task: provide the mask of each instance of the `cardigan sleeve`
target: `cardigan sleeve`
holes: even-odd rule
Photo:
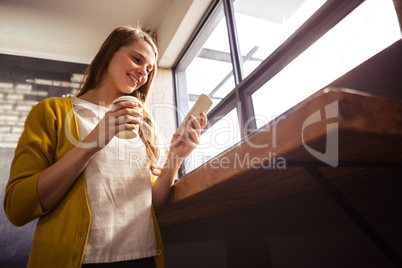
[[[51,112],[51,109],[46,109],[46,103],[40,103],[32,108],[25,122],[24,130],[19,140],[11,166],[9,180],[6,187],[4,202],[3,201],[4,210],[11,223],[17,226],[21,226],[45,214],[42,210],[38,197],[37,188],[38,177],[41,172],[53,164],[54,160],[55,150],[57,145],[56,118],[55,114]]]

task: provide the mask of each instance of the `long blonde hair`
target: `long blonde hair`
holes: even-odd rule
[[[154,41],[150,34],[146,32],[139,27],[133,27],[121,26],[112,31],[112,32],[104,42],[86,71],[84,80],[81,88],[77,95],[80,96],[97,87],[106,71],[113,56],[121,47],[128,46],[134,43],[142,40],[148,43],[152,48],[156,58],[158,57],[158,52]],[[161,170],[158,163],[160,156],[160,151],[158,147],[158,139],[156,135],[153,122],[150,115],[147,111],[145,103],[150,89],[156,74],[157,68],[156,61],[152,71],[148,74],[148,78],[147,82],[131,94],[141,100],[143,104],[143,116],[142,121],[144,122],[139,129],[139,135],[146,147],[147,154],[150,161],[150,169],[153,175],[159,175]]]

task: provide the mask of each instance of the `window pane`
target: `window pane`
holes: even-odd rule
[[[198,167],[210,159],[216,156],[225,150],[237,143],[240,139],[240,132],[238,122],[237,114],[237,110],[233,109],[227,114],[201,135],[201,142],[190,156],[185,168],[186,173]]]
[[[213,106],[211,109],[235,87],[232,71],[232,67],[227,30],[222,5],[220,5],[197,38],[193,45],[176,70],[178,79],[179,93],[183,102],[188,101],[185,105],[181,105],[180,110],[185,114],[193,105],[201,93],[207,94],[213,101]]]
[[[327,1],[323,0],[285,0],[281,1],[253,0],[237,0],[234,4],[234,10],[240,48],[243,59],[243,66],[244,76],[247,76],[266,58],[278,47],[310,17],[321,6]]]
[[[363,3],[338,24],[257,91],[252,96],[255,112],[258,116],[257,127],[263,126],[274,116],[279,115],[320,89],[401,38],[401,34],[394,6],[392,0],[368,0]],[[265,118],[265,122],[260,119]]]

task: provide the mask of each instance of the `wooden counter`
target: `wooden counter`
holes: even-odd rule
[[[346,89],[328,88],[315,94],[282,115],[279,121],[270,123],[245,138],[238,143],[187,175],[174,185],[168,204],[158,218],[161,226],[166,226],[182,222],[219,214],[300,192],[309,191],[320,186],[313,177],[314,170],[325,175],[329,182],[334,185],[352,180],[363,179],[374,174],[384,173],[391,169],[401,169],[402,157],[402,102],[373,96]],[[306,148],[322,152],[320,158],[328,163],[321,161],[308,152]],[[335,147],[325,152],[327,137],[329,141]]]

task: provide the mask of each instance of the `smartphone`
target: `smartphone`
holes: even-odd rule
[[[211,99],[205,94],[201,94],[182,122],[176,131],[176,133],[180,135],[184,135],[185,130],[184,126],[188,119],[189,119],[190,115],[197,117],[203,112],[206,114],[212,105],[213,103]]]

